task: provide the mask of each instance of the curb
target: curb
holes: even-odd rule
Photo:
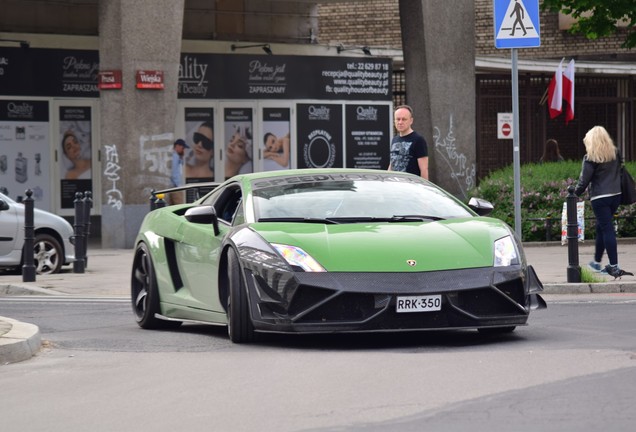
[[[0,284],[0,296],[12,296],[35,295],[67,295],[53,290],[39,287],[35,286],[12,284]]]
[[[540,294],[585,294],[608,293],[636,293],[636,282],[631,282],[611,281],[613,282],[593,283],[562,283],[544,284],[544,290]]]
[[[0,316],[0,366],[6,364],[20,362],[31,358],[41,349],[41,339],[39,327],[35,325],[14,320],[13,319]]]

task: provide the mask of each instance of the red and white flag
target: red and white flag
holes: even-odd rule
[[[562,110],[563,90],[563,72],[562,67],[563,59],[559,65],[549,85],[548,93],[549,111],[550,116],[552,119],[556,117],[561,114]]]
[[[574,92],[575,86],[574,82],[575,74],[575,62],[573,58],[568,65],[564,73],[563,80],[563,98],[567,103],[565,120],[566,124],[574,118]]]

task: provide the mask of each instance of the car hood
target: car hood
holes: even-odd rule
[[[57,215],[40,209],[34,208],[34,225],[36,229],[46,228],[45,227],[53,229],[59,233],[63,239],[68,240],[73,234],[73,227],[67,220]],[[24,209],[21,209],[21,218],[24,218]]]
[[[35,229],[49,228],[55,230],[61,235],[63,239],[68,240],[73,234],[73,226],[64,218],[55,214],[38,208],[33,208],[33,221]],[[17,225],[18,229],[22,229],[25,221],[25,207],[21,204],[12,203],[11,208],[14,215],[18,223]]]
[[[467,268],[488,267],[493,265],[494,241],[511,234],[506,225],[498,219],[480,217],[476,218],[456,219],[436,222],[406,223],[360,223],[331,225],[304,223],[255,223],[251,227],[269,242],[296,246],[301,248],[321,264],[327,271],[370,272],[411,272]]]

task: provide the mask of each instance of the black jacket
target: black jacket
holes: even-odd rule
[[[590,199],[606,195],[615,195],[621,193],[620,171],[621,163],[621,158],[618,153],[616,159],[612,161],[601,163],[592,162],[587,160],[587,154],[583,160],[582,167],[579,179],[574,192],[577,196],[581,196],[589,186]]]

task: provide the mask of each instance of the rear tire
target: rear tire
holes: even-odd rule
[[[227,311],[228,335],[231,341],[235,343],[241,343],[250,342],[255,339],[254,327],[250,316],[249,307],[246,289],[239,260],[234,250],[229,250],[227,258],[227,268],[228,292]]]
[[[182,322],[176,321],[168,321],[157,318],[155,314],[160,313],[160,300],[156,280],[156,276],[150,254],[146,245],[142,243],[136,248],[134,258],[131,279],[131,296],[132,306],[137,324],[142,328],[147,329],[156,329],[175,328],[180,326]]]

